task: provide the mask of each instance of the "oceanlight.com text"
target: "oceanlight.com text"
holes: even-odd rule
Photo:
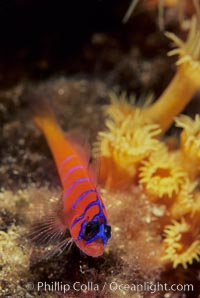
[[[84,283],[78,281],[73,283],[69,283],[57,282],[37,282],[36,284],[29,282],[26,286],[27,290],[32,290],[50,292],[59,292],[66,293],[71,291],[78,292],[84,292],[89,291],[98,292],[102,292],[106,291],[115,292],[119,291],[124,293],[133,292],[148,292],[152,293],[161,292],[193,292],[194,288],[193,284],[172,284],[156,282],[156,283],[147,282],[135,284],[136,283],[120,283],[116,281],[110,282],[99,283],[95,283],[91,281]]]
[[[115,282],[111,282],[109,285],[109,287],[111,291],[115,291],[119,290],[124,292],[128,291],[137,292],[148,292],[152,293],[159,292],[190,292],[194,291],[194,286],[191,284],[175,284],[161,283],[157,282],[155,283],[147,282],[136,284],[122,284]]]

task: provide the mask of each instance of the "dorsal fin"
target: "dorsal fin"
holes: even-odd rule
[[[88,137],[86,135],[82,130],[78,129],[73,129],[66,133],[65,134],[66,138],[82,161],[85,167],[87,168],[90,162],[91,153],[91,149],[88,141]]]
[[[100,155],[96,155],[95,158],[93,158],[89,166],[89,173],[92,180],[95,185],[96,186],[97,186],[99,181],[100,175],[100,170],[101,162]]]
[[[91,147],[89,143],[88,138],[84,132],[83,132],[79,129],[74,129],[65,134],[67,139],[78,155],[83,163],[84,167],[88,170],[89,175],[91,179],[96,186],[97,183],[96,166],[95,162],[91,160]]]

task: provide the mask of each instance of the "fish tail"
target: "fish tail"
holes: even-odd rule
[[[45,133],[47,130],[50,131],[60,130],[57,120],[50,103],[51,96],[50,96],[45,88],[40,86],[36,88],[28,88],[24,95],[29,106],[29,110],[32,118],[39,129]]]
[[[41,131],[46,139],[55,161],[58,169],[59,169],[61,161],[66,157],[66,154],[70,154],[71,148],[57,120],[53,110],[51,100],[51,96],[48,92],[47,88],[40,86],[36,86],[35,88],[31,88],[26,94],[24,94],[26,100],[29,107],[30,116]]]
[[[49,114],[36,113],[38,114],[34,113],[32,117],[35,123],[40,130],[44,132],[48,129],[48,131],[52,130],[56,128],[58,129],[58,127],[55,120],[55,117],[51,117],[53,116]]]

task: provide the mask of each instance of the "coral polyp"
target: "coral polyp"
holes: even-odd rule
[[[106,177],[107,175],[107,187],[115,186],[121,184],[124,180],[124,174],[129,181],[134,178],[137,169],[140,162],[144,159],[149,156],[151,152],[156,150],[159,145],[159,141],[155,138],[160,134],[160,130],[159,125],[155,124],[150,124],[143,126],[139,125],[140,121],[140,116],[136,112],[136,116],[129,115],[128,117],[124,117],[124,120],[120,126],[112,120],[107,120],[106,125],[108,130],[104,132],[100,132],[99,135],[98,142],[96,146],[96,151],[100,150],[103,159],[102,162],[102,168],[106,168],[109,172],[110,164],[114,164],[118,174],[121,170],[121,178],[115,179],[116,175],[111,166],[111,170],[113,173],[112,178],[107,171]]]
[[[200,60],[200,34],[198,26],[199,26],[196,18],[192,18],[191,25],[189,34],[187,39],[185,43],[175,35],[171,33],[166,33],[166,36],[172,40],[175,44],[178,47],[168,52],[168,56],[178,55],[178,59],[176,63],[176,64],[179,68],[179,71],[183,72],[193,83],[193,85],[195,85],[199,87],[199,82]]]
[[[191,22],[190,29],[187,40],[185,42],[172,33],[166,33],[167,37],[173,41],[177,47],[168,53],[169,56],[178,55],[178,59],[176,63],[177,67],[177,71],[174,77],[171,82],[168,86],[163,93],[153,105],[148,108],[146,112],[146,116],[153,120],[156,123],[160,124],[163,132],[167,130],[172,123],[174,119],[174,117],[180,113],[191,99],[200,87],[200,34],[198,26],[198,22],[196,18],[193,18]]]
[[[183,215],[190,214],[193,212],[194,208],[195,201],[196,201],[194,196],[196,187],[197,187],[198,183],[198,181],[192,181],[192,182],[187,178],[182,185],[180,190],[176,196],[174,197],[171,205],[169,208],[170,217],[176,219],[182,217]]]
[[[174,269],[181,264],[186,270],[188,264],[192,264],[194,260],[200,261],[200,241],[198,232],[193,229],[190,223],[189,223],[183,218],[179,221],[173,221],[172,224],[166,226],[164,232],[166,236],[163,242],[165,250],[165,255],[162,260],[170,260],[173,264]]]
[[[176,126],[181,128],[183,129],[181,133],[181,151],[187,163],[191,164],[192,162],[193,167],[189,167],[191,168],[191,173],[193,173],[193,176],[197,175],[200,168],[200,115],[196,114],[195,119],[190,118],[189,116],[183,115],[180,116],[176,118]]]
[[[131,96],[127,101],[127,96],[125,92],[118,94],[113,91],[109,93],[110,100],[110,104],[107,105],[103,108],[105,115],[109,117],[115,124],[120,126],[124,121],[126,117],[130,117],[133,121],[132,125],[143,126],[141,125],[147,124],[151,124],[152,122],[150,118],[148,118],[144,117],[143,110],[147,107],[149,106],[152,101],[152,95],[150,94],[143,100],[142,98],[138,100],[144,103],[140,106],[136,104],[136,96]]]
[[[140,115],[140,109],[134,106],[134,105],[127,101],[126,93],[121,93],[118,97],[117,94],[114,92],[110,92],[110,104],[104,107],[104,111],[106,116],[108,116],[117,124],[121,125],[125,118],[128,116],[132,115],[134,117],[135,115],[139,115],[135,117],[138,121],[142,121],[142,119]],[[133,97],[133,103],[135,103],[135,99]]]
[[[156,198],[162,198],[164,195],[170,198],[174,195],[178,193],[186,178],[186,174],[179,164],[178,165],[175,157],[164,150],[159,150],[161,151],[156,151],[150,156],[148,160],[143,162],[140,168],[139,181],[144,187],[148,195],[152,196]]]

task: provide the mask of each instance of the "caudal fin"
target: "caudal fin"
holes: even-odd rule
[[[48,93],[47,89],[42,86],[38,85],[39,86],[29,86],[25,91],[23,96],[29,107],[30,115],[33,119],[37,126],[43,131],[45,127],[51,125],[55,125],[57,121],[54,113],[51,107],[50,100],[51,96]]]

